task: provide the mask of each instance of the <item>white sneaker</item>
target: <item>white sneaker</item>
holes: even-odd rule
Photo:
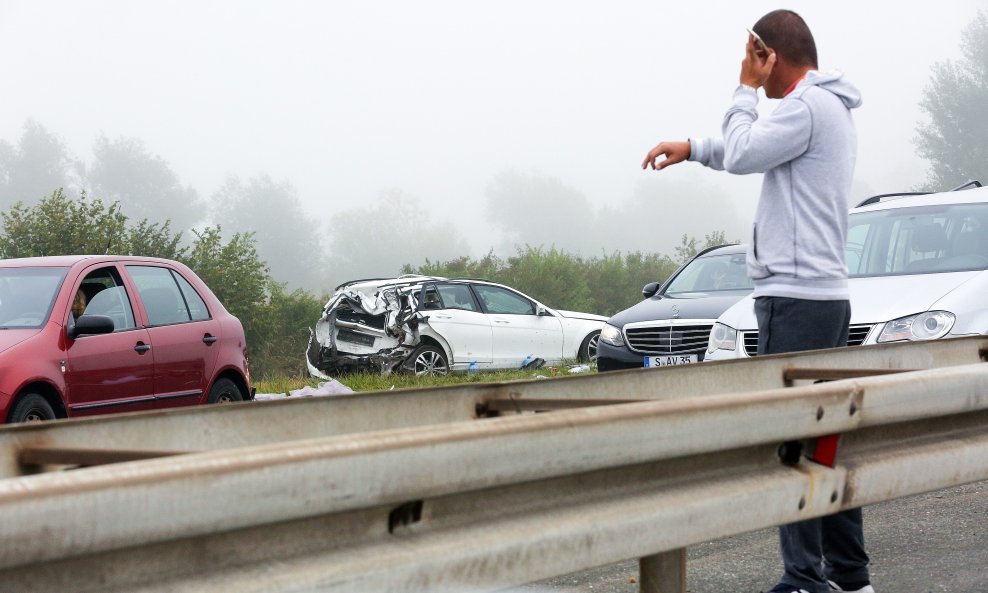
[[[828,579],[828,584],[831,590],[831,591],[847,593],[875,593],[874,588],[870,584],[858,589],[852,590],[847,590],[842,588],[833,581]]]

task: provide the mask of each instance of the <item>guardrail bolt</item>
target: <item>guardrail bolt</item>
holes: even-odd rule
[[[798,508],[799,510],[803,510],[806,506],[806,502],[805,497],[802,497],[799,502],[798,504]]]
[[[831,497],[831,503],[836,503],[838,499],[838,495],[837,491],[833,491]]]
[[[778,455],[783,463],[789,465],[798,465],[803,449],[803,443],[800,441],[786,441],[779,446],[778,451]]]
[[[852,401],[849,407],[849,415],[851,416],[855,415],[857,411],[857,407],[856,403]]]
[[[820,406],[817,411],[816,417],[817,421],[819,421],[823,418],[825,413],[824,408]]]
[[[421,520],[423,505],[422,499],[405,503],[395,508],[389,513],[388,522],[388,532],[393,534],[397,527],[410,525]]]

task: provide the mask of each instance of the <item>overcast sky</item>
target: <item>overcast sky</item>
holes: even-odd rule
[[[309,213],[327,223],[333,211],[376,202],[382,191],[397,188],[423,201],[435,220],[456,222],[478,255],[498,241],[483,221],[486,188],[498,173],[511,170],[557,178],[601,207],[627,201],[643,179],[659,174],[680,185],[702,176],[737,197],[738,215],[748,223],[761,176],[736,178],[688,164],[656,174],[639,169],[645,153],[660,140],[717,134],[737,79],[747,28],[768,10],[786,6],[801,12],[816,36],[822,70],[839,69],[861,89],[865,105],[855,113],[859,132],[858,192],[904,190],[924,179],[926,165],[914,155],[913,136],[921,114],[917,106],[934,62],[959,58],[958,34],[988,0],[948,0],[922,3],[841,1],[792,3],[762,2],[615,2],[535,1],[467,2],[131,1],[0,2],[0,52],[4,62],[0,103],[0,138],[15,142],[30,117],[61,137],[75,155],[89,161],[93,142],[99,135],[137,137],[172,166],[180,178],[208,198],[230,174],[246,178],[262,173],[293,183]],[[704,212],[671,198],[648,216],[703,217]],[[607,234],[620,230],[621,220],[603,220],[599,237],[587,237],[590,254],[607,245]]]

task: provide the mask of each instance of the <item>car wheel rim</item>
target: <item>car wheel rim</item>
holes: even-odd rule
[[[415,374],[418,376],[425,376],[446,375],[447,371],[446,364],[442,357],[438,352],[430,351],[424,351],[416,359],[414,364]]]
[[[48,419],[46,414],[42,410],[36,409],[30,409],[24,418],[24,422],[40,422]]]
[[[588,343],[588,357],[590,361],[597,361],[597,351],[598,343],[600,335],[595,333],[590,339]]]

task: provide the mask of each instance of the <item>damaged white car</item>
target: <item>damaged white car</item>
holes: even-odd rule
[[[308,370],[313,376],[327,378],[332,374],[360,371],[388,374],[401,371],[422,375],[438,375],[476,370],[515,369],[542,361],[553,365],[567,359],[591,360],[595,358],[597,341],[606,317],[593,314],[554,310],[507,286],[480,280],[416,276],[403,276],[396,279],[362,280],[338,286],[311,334],[307,355]]]

